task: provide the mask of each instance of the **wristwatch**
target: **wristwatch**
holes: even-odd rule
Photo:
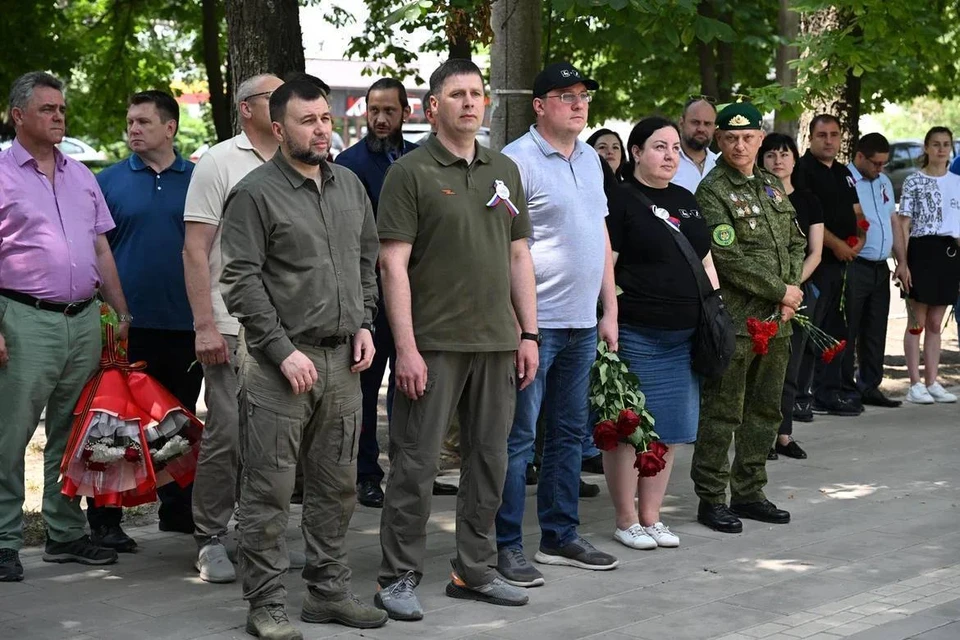
[[[536,333],[523,332],[519,335],[521,340],[530,340],[535,342],[539,347],[542,343],[542,334],[538,332]]]
[[[118,321],[121,323],[132,323],[133,319],[133,316],[129,314],[125,314],[121,313],[119,314],[118,315]]]
[[[365,329],[372,333],[370,334],[375,336],[376,330],[375,332],[375,328],[373,324],[368,322],[363,322],[360,326],[361,329]]]

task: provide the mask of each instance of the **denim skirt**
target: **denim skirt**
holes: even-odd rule
[[[621,324],[619,328],[619,356],[628,362],[630,371],[639,377],[641,391],[646,395],[646,407],[655,418],[655,430],[666,445],[695,442],[697,436],[700,401],[700,377],[691,370],[691,351],[695,329],[669,330]]]

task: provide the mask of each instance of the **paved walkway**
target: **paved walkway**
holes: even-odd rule
[[[683,539],[679,550],[631,551],[612,541],[612,510],[605,487],[600,497],[581,501],[582,532],[599,547],[621,557],[620,568],[602,574],[547,566],[547,585],[530,591],[531,602],[523,608],[503,608],[444,597],[453,541],[454,497],[435,498],[429,529],[425,578],[418,591],[428,615],[421,623],[392,622],[380,630],[358,632],[334,625],[301,625],[306,637],[516,640],[591,638],[647,640],[756,639],[955,640],[960,637],[960,494],[960,405],[871,410],[859,419],[819,418],[812,425],[799,425],[797,435],[812,457],[806,461],[782,460],[770,463],[770,498],[793,513],[793,523],[776,527],[746,520],[743,535],[713,533],[695,522],[696,501],[689,479],[690,446],[680,451],[663,518]],[[244,631],[245,609],[238,585],[211,585],[200,582],[192,568],[195,548],[191,538],[146,528],[131,529],[142,550],[105,569],[42,563],[39,549],[24,550],[25,582],[0,584],[0,638],[99,640],[151,638],[173,640],[248,638]],[[348,535],[355,590],[370,601],[379,554],[378,533],[379,511],[359,507]],[[298,616],[304,588],[298,574],[287,575],[290,617]],[[533,494],[527,501],[526,548],[531,557],[538,541]],[[298,512],[287,535],[299,546]]]

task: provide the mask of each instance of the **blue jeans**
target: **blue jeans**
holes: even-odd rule
[[[522,524],[526,491],[525,472],[534,446],[537,420],[543,407],[545,430],[543,454],[538,486],[538,513],[542,534],[541,547],[556,548],[573,541],[577,535],[579,488],[583,433],[588,411],[589,372],[595,358],[598,332],[595,327],[587,329],[542,329],[543,340],[539,350],[540,363],[536,378],[526,389],[518,392],[515,416],[507,444],[508,462],[502,503],[496,518],[497,542],[499,548],[522,546]]]

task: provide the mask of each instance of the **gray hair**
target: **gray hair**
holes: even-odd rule
[[[236,93],[236,108],[239,109],[240,103],[246,100],[251,95],[257,92],[257,86],[262,80],[277,77],[273,74],[269,73],[265,73],[252,76],[242,81],[237,88]]]
[[[32,97],[33,92],[36,87],[48,87],[63,92],[63,83],[51,74],[40,71],[34,71],[22,75],[14,81],[11,87],[8,103],[9,109],[18,108],[24,110]]]

